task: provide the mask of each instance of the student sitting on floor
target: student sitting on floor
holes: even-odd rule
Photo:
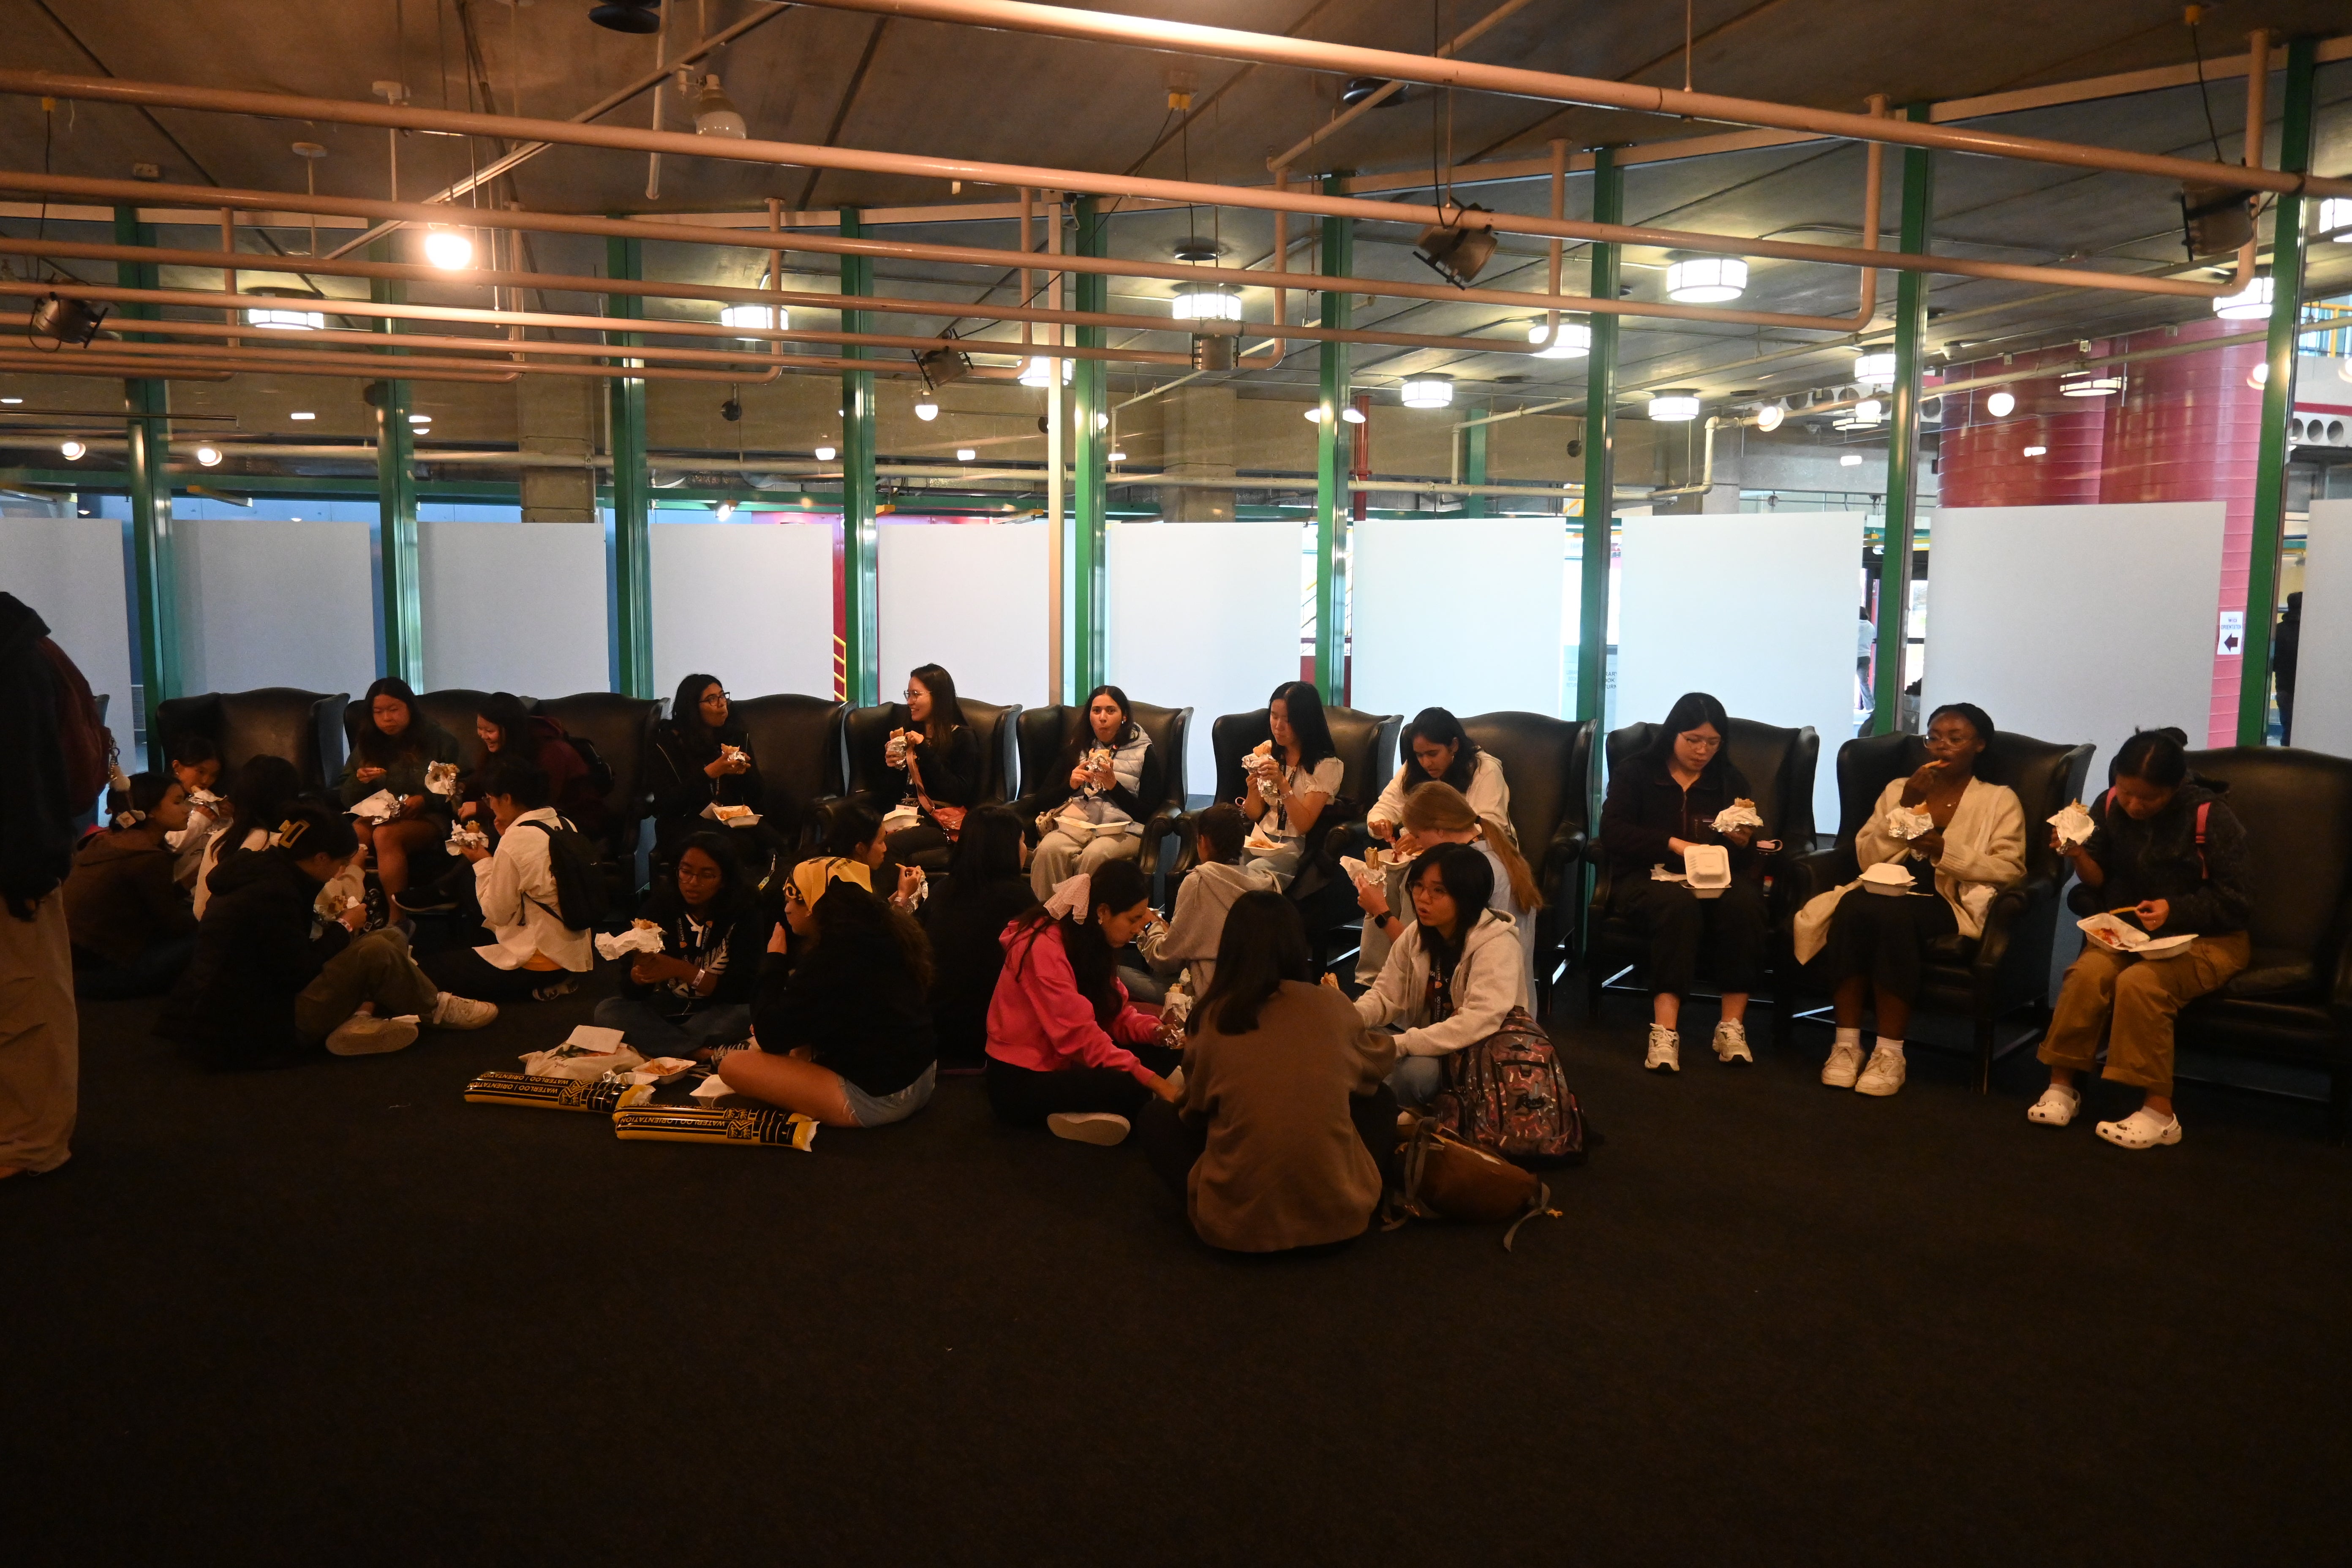
[[[454,1029],[479,1028],[497,1018],[497,1007],[443,991],[413,962],[402,933],[389,929],[354,936],[364,913],[354,908],[339,921],[319,921],[312,908],[320,888],[352,859],[358,846],[348,817],[338,810],[301,805],[289,815],[268,850],[233,853],[212,875],[212,900],[198,931],[195,952],[157,1026],[215,1068],[262,1068],[289,1065],[324,1049],[339,1056],[395,1051],[415,1041],[419,1026]]]
[[[1118,956],[1152,916],[1142,873],[1133,861],[1110,861],[1095,878],[1075,877],[1003,931],[1004,960],[988,1016],[986,1084],[997,1117],[1015,1126],[1045,1125],[1058,1136],[1102,1145],[1125,1139],[1133,1116],[1150,1094],[1172,1100],[1177,1093],[1162,1075],[1177,1066],[1181,1054],[1157,1045],[1158,1018],[1131,1005],[1117,973]]]
[[[2095,827],[2086,843],[2070,847],[2052,835],[2081,879],[2069,899],[2078,916],[2125,909],[2123,920],[2155,939],[2192,936],[2185,949],[2160,960],[2133,956],[2090,939],[2067,972],[2038,1057],[2051,1070],[2050,1085],[2027,1114],[2039,1125],[2065,1126],[2081,1107],[2077,1077],[2092,1070],[2104,1037],[2107,1053],[2101,1077],[2145,1089],[2143,1105],[2129,1117],[2096,1124],[2101,1139],[2134,1151],[2179,1142],[2182,1130],[2172,1102],[2176,1017],[2182,1005],[2217,989],[2249,965],[2252,954],[2247,921],[2252,901],[2245,831],[2219,791],[2189,773],[2182,731],[2167,729],[2136,733],[2118,750],[2111,789],[2090,810]]]
[[[946,810],[950,824],[977,801],[986,774],[978,735],[965,721],[952,678],[941,666],[928,664],[910,671],[902,706],[892,710],[890,727],[905,732],[885,747],[885,765],[906,775],[898,808],[918,810],[921,820],[891,833],[888,857],[898,864],[919,862],[933,870],[945,867],[950,836],[939,813]]]
[[[929,1002],[942,1060],[954,1067],[979,1067],[984,1058],[988,1013],[1005,955],[1000,938],[1007,926],[1035,903],[1024,868],[1030,854],[1022,822],[1011,806],[991,805],[975,808],[966,818],[953,852],[947,883],[922,908],[922,921],[931,946],[934,973]]]
[[[1307,681],[1287,681],[1276,688],[1267,708],[1271,742],[1269,752],[1244,758],[1244,766],[1251,784],[1240,805],[1256,829],[1252,840],[1264,839],[1275,846],[1269,852],[1252,852],[1244,867],[1263,885],[1282,889],[1296,876],[1304,857],[1306,839],[1344,782],[1344,765],[1338,757],[1318,689]]]
[[[439,847],[448,830],[453,797],[429,790],[425,771],[433,764],[456,765],[463,758],[459,742],[422,712],[407,682],[388,676],[371,684],[366,694],[367,714],[338,784],[339,798],[349,807],[386,790],[399,799],[398,815],[379,822],[353,819],[360,841],[370,847],[379,880],[387,895],[396,897],[410,885],[412,857],[427,857],[418,869],[428,876],[441,872]]]
[[[299,776],[292,763],[269,753],[249,757],[231,781],[226,812],[217,830],[210,835],[202,852],[191,888],[194,914],[201,920],[210,897],[209,879],[223,860],[240,851],[257,852],[268,848],[277,826],[283,822],[302,791]]]
[[[1367,829],[1375,839],[1391,843],[1402,825],[1404,802],[1422,784],[1433,781],[1444,782],[1464,795],[1477,816],[1498,822],[1516,846],[1516,835],[1510,825],[1508,786],[1500,760],[1477,746],[1450,710],[1433,706],[1418,712],[1403,731],[1403,742],[1410,760],[1401,765],[1367,816]]]
[[[786,919],[803,940],[799,956],[788,960],[779,933],[761,966],[755,1012],[757,1048],[727,1053],[720,1060],[719,1075],[730,1091],[808,1115],[830,1126],[876,1127],[905,1120],[928,1104],[936,1084],[937,1053],[926,994],[931,976],[927,942],[912,920],[853,881],[828,876],[826,862],[809,861],[795,868],[786,891]]]
[[[689,837],[713,827],[712,807],[740,807],[758,813],[766,809],[764,786],[746,732],[733,719],[728,693],[715,676],[697,673],[679,681],[670,706],[670,718],[656,727],[647,771],[655,823],[655,857],[667,865]],[[798,833],[794,825],[761,823],[751,827],[729,829],[747,837],[758,834],[766,847],[780,847]]]
[[[499,833],[495,851],[468,847],[463,853],[476,878],[475,895],[494,941],[479,947],[461,947],[429,955],[425,967],[444,988],[496,1001],[551,1000],[575,991],[594,961],[591,932],[564,922],[554,855],[563,851],[555,836],[566,834],[581,876],[594,876],[571,825],[548,805],[549,775],[519,757],[498,756],[485,768],[480,781],[483,801],[494,816]]]
[[[892,864],[887,858],[893,838],[885,837],[882,815],[856,800],[844,799],[829,807],[829,820],[819,847],[819,857],[847,861],[854,868],[845,873],[846,879],[890,900],[898,909],[912,910],[928,877],[921,866]]]
[[[600,1000],[593,1014],[596,1026],[622,1030],[627,1043],[645,1056],[697,1056],[712,1047],[738,1044],[749,1035],[761,958],[775,922],[760,907],[730,844],[719,831],[694,835],[679,847],[674,874],[658,881],[637,915],[659,930],[664,942],[660,952],[630,954],[621,993]]]
[[[1187,1017],[1181,1108],[1147,1100],[1140,1109],[1138,1134],[1156,1171],[1185,1197],[1194,1231],[1211,1246],[1243,1252],[1269,1252],[1340,1243],[1363,1234],[1384,1191],[1397,1141],[1398,1100],[1383,1081],[1395,1063],[1395,1037],[1368,1028],[1341,993],[1320,984],[1302,920],[1287,898],[1260,889],[1237,900],[1225,921],[1213,984]]]
[[[1134,858],[1140,854],[1142,825],[1165,798],[1164,767],[1140,726],[1134,721],[1127,695],[1117,686],[1097,686],[1034,803],[1048,822],[1031,861],[1031,886],[1038,901],[1050,897],[1053,888],[1074,873],[1092,874],[1111,858]],[[1059,824],[1066,816],[1087,825],[1073,830]]]
[[[1476,847],[1450,843],[1422,855],[1407,879],[1415,918],[1397,935],[1378,980],[1354,1004],[1364,1024],[1398,1028],[1398,1060],[1388,1080],[1402,1102],[1418,1108],[1425,1105],[1445,1085],[1445,1057],[1496,1034],[1511,1009],[1528,1005],[1528,971],[1510,918],[1489,908],[1493,893],[1492,862]]]
[[[1183,974],[1189,993],[1195,1001],[1208,994],[1228,912],[1244,895],[1265,885],[1249,878],[1241,864],[1247,824],[1237,807],[1220,803],[1204,809],[1195,820],[1196,863],[1179,886],[1172,921],[1151,924],[1138,939],[1138,950],[1154,973],[1165,978]]]
[[[191,814],[205,815],[200,807],[192,807],[191,797],[213,793],[224,768],[214,743],[200,735],[184,733],[174,738],[169,748],[169,784],[151,814],[169,831],[179,832],[191,826]]]
[[[1489,860],[1495,886],[1488,908],[1512,918],[1533,985],[1537,912],[1545,903],[1533,873],[1520,855],[1504,823],[1476,815],[1466,799],[1448,784],[1431,779],[1407,795],[1395,846],[1403,854],[1417,855],[1442,844],[1472,844]],[[1357,980],[1368,985],[1375,979],[1403,921],[1394,910],[1404,900],[1403,889],[1412,862],[1400,862],[1358,885],[1359,902],[1365,913]]]
[[[151,814],[166,791],[165,781],[152,773],[133,775],[129,791],[110,793],[110,826],[83,840],[63,889],[71,943],[76,995],[87,999],[121,999],[162,994],[176,979],[194,951],[196,922],[188,900],[173,879],[175,854],[164,842],[166,827]]]

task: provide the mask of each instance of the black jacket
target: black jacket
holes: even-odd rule
[[[985,773],[979,738],[971,725],[957,725],[945,747],[935,747],[929,740],[909,749],[922,774],[923,793],[936,805],[969,806],[978,802]],[[896,729],[914,728],[902,705],[893,708],[889,727]],[[911,804],[916,798],[910,772],[897,774],[904,782],[901,798]]]
[[[716,917],[697,934],[687,920],[685,904],[673,881],[657,886],[646,899],[637,918],[653,921],[663,930],[663,956],[686,959],[704,968],[717,968],[719,977],[715,990],[707,997],[683,994],[667,981],[647,987],[629,979],[630,958],[623,957],[621,995],[650,1005],[665,1016],[679,1021],[697,1012],[722,1005],[751,1004],[757,993],[763,953],[775,921],[746,894],[740,910]]]
[[[797,963],[772,953],[763,963],[753,1016],[759,1047],[779,1055],[802,1047],[814,1047],[813,1058],[872,1096],[883,1097],[910,1087],[938,1058],[928,1000],[916,985],[897,942],[887,930],[837,932],[815,943]]]
[[[718,754],[714,752],[698,757],[675,722],[666,721],[656,729],[647,771],[656,833],[656,847],[665,856],[692,833],[720,826],[700,815],[710,804],[747,806],[756,812],[766,812],[765,790],[748,736],[731,724],[719,732],[720,742],[740,747],[752,762],[746,772],[713,778],[702,770]]]
[[[1669,837],[1695,843],[1725,843],[1735,874],[1746,874],[1763,859],[1756,849],[1732,845],[1713,828],[1713,818],[1738,798],[1753,798],[1744,775],[1726,759],[1718,759],[1685,791],[1674,781],[1665,763],[1638,756],[1612,775],[1601,813],[1601,837],[1615,873],[1621,878],[1645,875],[1652,866],[1662,865],[1677,871],[1683,868],[1681,856],[1667,849]]]
[[[934,969],[930,1005],[940,1056],[961,1064],[979,1064],[984,1056],[987,1016],[1005,955],[999,938],[1006,926],[1037,902],[1026,877],[1015,872],[971,889],[952,886],[926,903],[923,922],[931,943]]]
[[[73,819],[78,808],[69,798],[66,763],[59,742],[59,711],[64,694],[59,678],[42,646],[48,629],[38,615],[14,595],[0,591],[0,897],[18,918],[30,919],[34,903],[58,888],[72,870],[74,845]]]
[[[2084,848],[2105,875],[2097,889],[2077,882],[2068,899],[2075,912],[2084,916],[2157,899],[2167,900],[2171,909],[2159,935],[2223,935],[2244,930],[2250,907],[2248,851],[2243,827],[2217,790],[2193,778],[2180,786],[2163,810],[2146,821],[2136,820],[2104,795],[2089,808],[2096,826]],[[2206,840],[2201,851],[2196,842],[2198,809],[2207,806]]]
[[[157,1025],[158,1032],[183,1044],[207,1065],[225,1068],[255,1068],[282,1065],[314,1053],[318,1046],[299,1037],[295,1023],[295,999],[352,938],[340,922],[324,922],[314,938],[313,905],[320,888],[281,849],[232,852],[217,865],[209,880],[210,899],[197,930],[194,955],[169,998]]]

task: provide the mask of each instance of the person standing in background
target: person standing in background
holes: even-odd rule
[[[2304,595],[2300,590],[2287,595],[2286,607],[2274,630],[2272,647],[2272,664],[2282,728],[2281,745],[2292,745],[2294,699],[2296,685],[2300,633]]]
[[[68,931],[61,887],[72,866],[73,822],[107,778],[111,747],[84,677],[53,642],[40,616],[12,595],[0,591],[0,796],[9,803],[0,814],[0,1178],[54,1170],[67,1160],[78,1109],[78,1023]]]
[[[1872,668],[1876,645],[1877,630],[1866,605],[1859,608],[1856,678],[1857,689],[1856,714],[1865,716],[1874,714],[1875,704]]]

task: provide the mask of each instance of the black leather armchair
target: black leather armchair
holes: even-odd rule
[[[1783,856],[1809,851],[1816,836],[1812,798],[1819,751],[1819,733],[1810,726],[1791,730],[1733,717],[1725,746],[1731,762],[1747,780],[1765,827],[1757,837],[1783,842]],[[1609,910],[1615,879],[1602,839],[1597,832],[1588,842],[1587,858],[1595,871],[1585,926],[1588,1016],[1598,1017],[1602,990],[1610,979],[1645,958],[1648,943],[1632,921]],[[1654,742],[1660,726],[1647,721],[1610,731],[1604,747],[1611,776]],[[1596,785],[1591,797],[1600,798],[1603,792]],[[1776,858],[1775,872],[1786,859]]]
[[[904,775],[886,767],[884,760],[895,704],[850,709],[845,717],[846,793],[883,811],[897,802],[904,786]],[[1008,803],[1016,795],[1021,768],[1015,743],[1021,705],[995,705],[965,696],[959,700],[967,724],[975,731],[982,753],[984,773],[976,805]]]
[[[1536,963],[1538,1004],[1548,1010],[1549,994],[1573,952],[1581,893],[1580,879],[1591,824],[1591,755],[1597,725],[1593,721],[1572,722],[1533,712],[1502,711],[1463,719],[1463,728],[1476,745],[1497,758],[1510,790],[1510,815],[1520,849],[1547,902],[1537,917]]]
[[[845,704],[835,700],[796,694],[774,694],[733,701],[730,715],[744,731],[758,766],[765,795],[761,815],[790,843],[797,837],[796,849],[803,849],[815,832],[819,802],[842,795],[845,784],[843,742]]]
[[[265,688],[243,692],[205,694],[163,700],[157,709],[158,746],[151,747],[152,765],[161,771],[172,743],[183,735],[197,734],[212,742],[220,757],[224,777],[231,777],[249,757],[266,754],[282,757],[295,766],[306,791],[328,787],[339,776],[344,757],[341,717],[350,699],[348,693],[325,694],[288,688]]]
[[[2001,731],[1978,763],[1979,777],[2017,792],[2026,824],[2026,879],[1995,897],[1979,940],[1953,934],[1929,945],[1917,1006],[1963,1016],[1973,1021],[1979,1091],[1988,1088],[1998,1020],[2019,1008],[2044,1003],[2066,866],[2049,845],[2048,818],[2081,795],[2095,748],[2088,742],[2070,746]],[[1854,841],[1887,784],[1914,772],[1928,759],[1918,736],[1897,733],[1849,741],[1836,760],[1842,816],[1835,847],[1814,854],[1785,856],[1780,874],[1785,894],[1777,900],[1775,1042],[1787,1043],[1796,996],[1826,994],[1827,983],[1818,962],[1801,969],[1793,961],[1793,917],[1807,900],[1859,875]]]
[[[2224,799],[2246,829],[2253,898],[2249,921],[2252,955],[2249,967],[2216,992],[2189,1005],[2179,1014],[2175,1039],[2184,1048],[2318,1068],[2329,1075],[2329,1131],[2342,1140],[2352,1107],[2352,761],[2300,749],[2240,747],[2189,753],[2189,766],[2209,782],[2228,786]]]
[[[469,689],[447,689],[417,694],[416,706],[424,717],[441,727],[458,741],[469,759],[479,749],[475,722],[488,693]],[[341,721],[346,745],[345,756],[355,748],[364,727],[370,722],[369,708],[365,700],[354,700],[344,706]]]
[[[1162,770],[1160,798],[1141,803],[1148,808],[1138,862],[1148,879],[1157,875],[1165,841],[1176,832],[1187,801],[1187,749],[1192,708],[1165,708],[1139,701],[1132,704],[1132,718],[1148,738]],[[1020,778],[1029,787],[1013,805],[1025,824],[1032,826],[1031,819],[1045,809],[1044,799],[1052,790],[1060,756],[1081,710],[1070,705],[1056,705],[1022,710],[1017,723]]]
[[[638,883],[635,860],[648,805],[647,766],[654,728],[663,711],[660,701],[606,692],[589,692],[532,702],[531,711],[557,721],[568,734],[585,736],[611,768],[614,777],[604,801],[608,817],[605,830],[596,840],[610,897],[607,904],[618,918],[633,909]]]

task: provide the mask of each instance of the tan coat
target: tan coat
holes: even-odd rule
[[[1210,1245],[1235,1251],[1264,1252],[1341,1241],[1363,1233],[1382,1194],[1379,1171],[1350,1121],[1349,1097],[1375,1090],[1394,1063],[1391,1038],[1366,1029],[1345,997],[1334,989],[1287,981],[1260,1011],[1257,1029],[1237,1036],[1222,1035],[1207,1016],[1184,1052],[1184,1112],[1208,1122],[1206,1148],[1189,1173],[1189,1211],[1196,1232]]]

